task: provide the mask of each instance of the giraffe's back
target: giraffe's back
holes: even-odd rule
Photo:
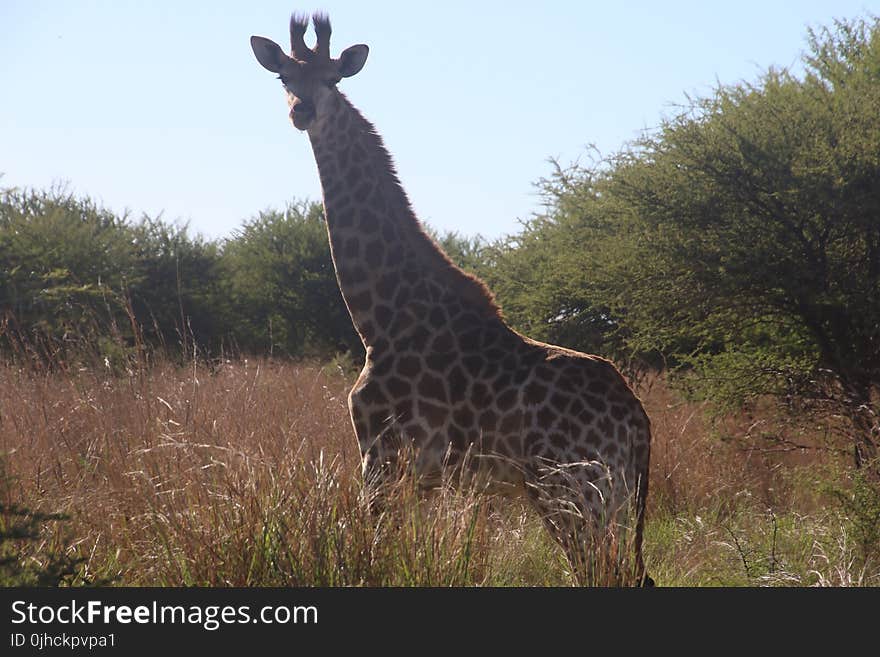
[[[605,359],[530,340],[511,330],[501,321],[451,321],[447,315],[435,318],[438,326],[433,326],[428,312],[424,326],[418,326],[384,352],[371,353],[361,377],[352,392],[352,414],[364,454],[378,450],[383,444],[412,442],[418,451],[420,471],[428,481],[438,478],[443,468],[465,461],[486,473],[504,491],[516,491],[540,467],[596,461],[623,475],[628,483],[646,479],[650,433],[648,420],[640,403],[615,367]]]

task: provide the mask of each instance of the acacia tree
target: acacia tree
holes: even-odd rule
[[[218,352],[224,340],[231,332],[228,299],[225,292],[220,263],[219,245],[198,235],[190,235],[187,227],[144,216],[139,223],[130,228],[131,242],[136,251],[139,265],[140,281],[128,289],[132,311],[142,326],[144,337],[149,341],[179,348],[184,357],[199,349],[209,354]]]
[[[182,345],[185,353],[196,346],[207,350],[218,345],[224,333],[219,276],[217,243],[189,235],[187,228],[144,216],[136,223],[101,206],[88,197],[77,198],[60,185],[46,190],[3,190],[0,194],[0,339],[0,349],[24,340],[48,362],[62,361],[71,356],[119,356],[121,346],[143,337],[152,344]]]
[[[697,373],[702,392],[735,405],[770,393],[803,418],[812,409],[847,421],[837,429],[850,441],[857,465],[876,459],[880,435],[880,65],[880,23],[873,19],[836,23],[830,28],[810,32],[803,74],[770,69],[755,82],[718,87],[710,97],[693,99],[688,107],[602,166],[561,171],[547,184],[553,209],[545,223],[520,238],[545,246],[531,248],[532,254],[554,252],[551,276],[576,282],[581,291],[580,312],[599,312],[633,353],[661,353]]]
[[[339,290],[331,258],[321,204],[301,202],[289,204],[285,211],[266,211],[244,224],[234,237],[224,244],[222,259],[231,311],[235,319],[234,333],[241,347],[249,351],[262,351],[285,356],[326,355],[349,350],[359,354],[362,348]]]
[[[123,308],[117,301],[119,290],[140,281],[141,276],[128,221],[99,206],[88,198],[78,199],[61,186],[44,191],[9,189],[0,192],[0,338],[16,335],[35,347],[34,354],[48,362],[66,359],[65,352],[74,352],[85,343],[94,343],[114,323],[125,326]],[[8,346],[6,340],[0,340],[0,346]]]
[[[770,70],[756,83],[721,87],[709,98],[697,100],[689,111],[666,122],[658,133],[642,140],[637,150],[621,158],[605,183],[615,206],[631,217],[630,243],[645,272],[633,286],[619,286],[617,298],[635,332],[653,337],[659,348],[669,339],[698,338],[701,350],[695,361],[734,397],[769,392],[800,401],[820,401],[849,418],[856,463],[877,458],[877,392],[880,387],[880,111],[880,28],[876,21],[837,22],[833,28],[810,33],[805,76],[801,79],[787,71]]]

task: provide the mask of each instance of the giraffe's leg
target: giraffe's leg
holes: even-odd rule
[[[386,501],[395,481],[399,480],[400,472],[399,452],[397,442],[389,430],[376,436],[370,436],[358,437],[362,458],[362,474],[371,514],[376,518],[386,510]]]
[[[371,409],[369,416],[364,409],[359,407],[357,398],[353,397],[351,401],[352,415],[362,459],[361,464],[364,488],[371,514],[378,518],[387,508],[387,500],[393,489],[414,466],[415,462],[414,451],[410,441],[404,440],[400,427],[394,419],[390,411]],[[368,423],[357,421],[362,417],[372,417],[373,421]],[[375,418],[384,418],[380,422]]]
[[[393,456],[383,443],[383,435],[381,431],[374,431],[375,427],[371,426],[371,415],[375,410],[363,400],[361,392],[364,386],[363,374],[349,395],[349,407],[352,423],[361,455],[361,469],[364,486],[364,493],[372,515],[378,516],[384,508],[384,501],[389,475],[389,459]]]
[[[613,489],[611,476],[607,468],[595,462],[543,465],[532,469],[526,480],[526,487],[530,501],[542,518],[547,529],[563,549],[576,580],[581,583],[606,585],[639,581],[643,576],[644,568],[641,562],[641,553],[637,545],[641,537],[638,525],[634,540],[628,532],[627,509]],[[631,549],[635,556],[635,565],[629,554]]]
[[[578,504],[574,492],[561,477],[544,473],[526,477],[526,491],[532,506],[540,516],[546,529],[562,549],[577,581],[588,583],[593,581],[594,575],[591,560],[589,556],[589,547],[596,529],[594,518],[583,513],[583,505]]]
[[[392,441],[393,417],[392,412],[387,407],[387,400],[376,383],[371,379],[368,361],[348,395],[348,404],[352,422],[361,455],[361,467],[364,486],[363,490],[372,515],[377,518],[384,509],[387,492],[396,466],[397,456],[396,451],[390,443]]]

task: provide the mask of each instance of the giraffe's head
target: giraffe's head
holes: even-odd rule
[[[286,55],[278,44],[264,37],[251,36],[251,45],[257,59],[264,68],[278,74],[288,94],[290,107],[290,116],[295,127],[305,131],[321,116],[326,104],[335,92],[335,86],[342,78],[353,76],[362,69],[368,54],[368,46],[361,44],[352,46],[343,51],[337,59],[330,59],[329,48],[331,28],[328,16],[316,13],[312,18],[318,41],[313,49],[305,45],[304,36],[308,26],[308,17],[294,14],[290,20],[291,56]]]

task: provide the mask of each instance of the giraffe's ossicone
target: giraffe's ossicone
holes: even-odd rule
[[[525,492],[575,566],[582,561],[583,548],[611,518],[619,529],[633,523],[635,559],[642,577],[641,543],[648,478],[651,425],[641,403],[609,360],[529,339],[507,326],[490,292],[480,280],[458,269],[422,229],[399,182],[389,154],[377,132],[336,87],[340,80],[360,72],[369,53],[366,45],[351,46],[334,59],[329,56],[330,21],[323,15],[313,16],[317,45],[309,49],[303,41],[309,19],[295,16],[290,20],[291,56],[269,39],[253,36],[250,41],[260,65],[279,75],[287,93],[292,123],[309,135],[319,172],[332,255],[340,289],[366,349],[365,364],[348,400],[368,482],[379,484],[402,446],[414,447],[417,468],[425,486],[437,481],[447,469],[466,462],[502,492]]]

